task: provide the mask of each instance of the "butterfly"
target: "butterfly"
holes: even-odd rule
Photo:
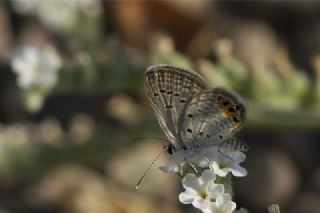
[[[202,76],[193,71],[182,68],[173,65],[162,64],[148,67],[145,74],[145,85],[148,97],[159,124],[170,143],[165,149],[170,155],[183,150],[190,153],[202,153],[202,150],[212,146],[216,146],[222,149],[246,151],[247,146],[234,136],[244,125],[246,120],[246,108],[238,96],[226,89],[221,87],[211,88]]]

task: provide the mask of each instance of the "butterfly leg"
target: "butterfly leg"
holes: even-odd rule
[[[188,156],[186,156],[185,158],[184,156],[184,161],[188,163],[197,175],[198,173],[199,175],[199,172],[195,165],[193,165],[195,164],[191,162],[188,158]]]
[[[218,151],[220,154],[224,156],[233,161],[233,158],[228,155],[222,151],[221,150],[219,147]]]
[[[201,155],[204,160],[208,163],[208,166],[211,171],[215,171],[214,170],[212,166],[212,164],[205,154],[206,153],[201,152]]]

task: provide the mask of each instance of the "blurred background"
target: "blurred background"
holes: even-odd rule
[[[168,156],[162,157],[137,192],[134,186],[152,160],[161,150],[164,143],[151,140],[131,140],[138,137],[164,137],[150,107],[144,88],[144,72],[149,65],[168,63],[195,70],[202,74],[212,86],[224,86],[240,94],[246,101],[248,108],[248,123],[238,136],[251,146],[243,166],[249,171],[246,178],[234,178],[235,198],[237,204],[255,213],[266,212],[269,204],[278,202],[283,212],[296,213],[320,213],[320,110],[320,3],[316,1],[255,1],[249,2],[227,1],[161,1],[39,0],[0,1],[0,209],[0,213],[51,212],[115,213],[200,212],[189,205],[182,205],[178,200],[178,194],[182,191],[180,179],[175,175],[165,174],[156,168],[165,163]]]

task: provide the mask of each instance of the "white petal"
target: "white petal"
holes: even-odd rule
[[[224,186],[225,185],[221,184],[210,183],[207,188],[207,194],[211,197],[216,198],[222,194],[224,193]]]
[[[199,195],[198,197],[196,197],[192,203],[193,206],[199,209],[204,210],[208,208],[209,208],[210,204],[209,200],[201,198]]]
[[[236,208],[236,203],[232,201],[228,201],[225,205],[224,208],[226,212],[230,212],[230,213],[234,211]]]
[[[216,198],[216,206],[221,206],[225,203],[231,200],[231,198],[230,194],[225,193],[223,194],[222,194]]]
[[[199,192],[201,191],[201,187],[196,176],[193,174],[188,173],[183,179],[182,182],[184,188],[187,189],[195,190]]]
[[[180,165],[176,163],[177,162],[173,160],[169,160],[165,166],[163,166],[159,167],[159,169],[166,173],[174,173],[179,172],[180,168]]]
[[[238,165],[236,165],[235,168],[234,168],[231,170],[233,175],[237,177],[243,177],[247,175],[247,173],[246,169]]]
[[[197,193],[192,192],[194,191],[189,190],[184,192],[183,192],[179,194],[179,201],[184,204],[191,204],[194,200],[197,195],[198,197]]]
[[[215,170],[215,172],[218,176],[223,177],[225,177],[228,173],[229,172],[225,170],[227,169],[223,169],[217,168],[219,169]]]
[[[216,213],[218,211],[217,207],[213,204],[211,204],[210,207],[204,210],[204,213]]]
[[[241,163],[241,162],[245,161],[246,157],[246,155],[244,153],[240,152],[234,152],[234,156],[232,157],[234,162],[237,164]]]
[[[198,166],[202,168],[209,167],[209,164],[210,160],[209,159],[205,159],[202,157],[198,159],[196,163]]]
[[[199,179],[200,184],[204,186],[205,186],[212,181],[216,180],[215,179],[215,175],[214,172],[208,169],[206,170],[204,170],[201,175]]]

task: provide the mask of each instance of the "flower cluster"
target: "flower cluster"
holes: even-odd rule
[[[57,73],[62,65],[62,61],[54,47],[48,45],[40,47],[34,45],[28,44],[19,47],[15,50],[13,56],[12,54],[11,66],[14,72],[18,75],[17,82],[22,89],[26,89],[35,86],[47,87],[51,87],[55,85],[57,81]]]
[[[206,213],[232,213],[236,208],[236,203],[232,201],[231,194],[231,186],[229,173],[234,176],[241,177],[248,175],[246,169],[238,165],[245,160],[246,156],[245,154],[239,151],[235,150],[224,152],[218,148],[212,147],[213,148],[207,149],[205,153],[191,152],[187,150],[182,150],[173,154],[165,166],[159,168],[166,173],[177,173],[182,177],[182,184],[185,191],[180,194],[179,197],[180,202],[186,204],[190,204]]]
[[[42,46],[38,45],[26,44],[18,47],[13,51],[10,64],[13,71],[17,76],[17,84],[24,92],[25,100],[27,108],[31,111],[36,111],[42,106],[43,100],[47,93],[49,91],[55,86],[58,81],[58,72],[62,66],[62,60],[58,53],[54,47],[48,44]]]
[[[57,0],[53,1],[31,0],[13,0],[13,6],[16,11],[21,14],[30,15],[28,14],[34,15],[39,18],[40,22],[50,29],[54,30],[58,30],[67,32],[71,30],[78,25],[79,25],[80,21],[79,13],[83,13],[87,16],[95,16],[99,9],[99,0]]]

